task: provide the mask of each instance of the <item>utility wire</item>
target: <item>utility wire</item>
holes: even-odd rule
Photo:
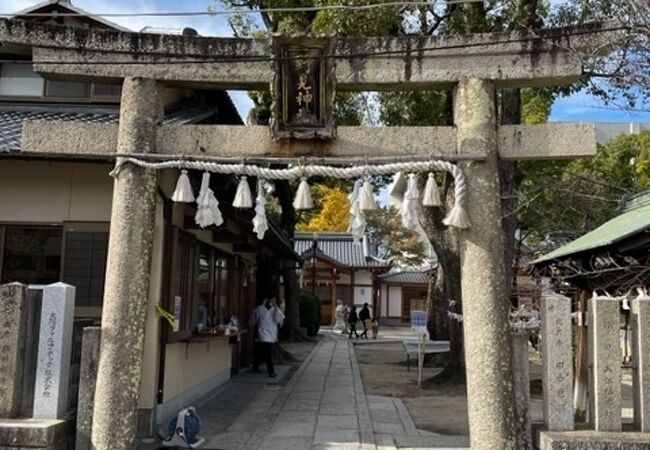
[[[417,48],[410,51],[401,49],[395,50],[386,50],[371,52],[362,52],[347,54],[328,54],[317,56],[292,56],[288,57],[276,56],[231,56],[221,57],[217,56],[203,59],[143,60],[126,61],[114,60],[92,61],[66,60],[49,60],[36,62],[36,64],[43,65],[149,65],[163,64],[167,65],[184,64],[239,63],[264,62],[275,62],[322,59],[347,59],[388,56],[402,57],[414,54],[421,58],[433,57],[429,52],[448,50],[498,46],[504,44],[534,42],[539,42],[545,40],[545,36],[533,36],[529,37],[507,39],[495,41],[457,44]],[[627,30],[629,27],[622,26],[602,29],[578,30],[548,37],[554,47],[564,48],[554,43],[560,38]],[[1,59],[0,63],[23,64],[34,64],[32,60],[18,59]]]
[[[164,16],[175,17],[198,16],[213,16],[247,14],[270,13],[299,13],[325,11],[363,11],[388,7],[423,6],[429,6],[457,4],[485,3],[485,0],[446,0],[442,1],[438,0],[433,1],[415,0],[410,1],[393,1],[363,5],[330,5],[295,7],[285,7],[254,9],[208,9],[204,11],[160,11],[113,13],[92,13],[92,16],[107,17],[157,17]],[[85,16],[88,14],[69,12],[54,13],[33,13],[17,14],[21,17],[50,17],[54,15],[61,17],[72,17]],[[1,13],[0,17],[8,18],[16,16],[16,13]]]

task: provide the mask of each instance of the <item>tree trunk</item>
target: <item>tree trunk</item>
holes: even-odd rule
[[[290,341],[294,341],[311,340],[300,331],[300,320],[298,288],[298,282],[295,267],[295,262],[290,259],[286,259],[279,262],[284,266],[282,272],[285,289],[285,295],[286,317],[284,326],[287,337]],[[280,203],[282,212],[281,216],[280,227],[292,243],[297,220],[297,216],[293,204],[293,191],[288,181],[284,180],[279,180],[275,182],[275,193]]]
[[[504,234],[504,256],[506,279],[506,287],[508,296],[510,300],[514,280],[513,263],[514,259],[515,235],[519,225],[516,211],[518,204],[517,192],[522,176],[516,161],[509,161],[499,160],[499,172],[502,210],[502,223]],[[519,89],[504,89],[501,93],[501,116],[500,121],[502,125],[517,124],[521,123],[521,102]]]
[[[433,339],[450,340],[449,358],[444,362],[444,371],[431,380],[436,383],[445,381],[462,382],[465,376],[464,365],[463,336],[462,322],[450,319],[449,312],[462,314],[462,303],[460,273],[460,262],[458,232],[453,228],[442,227],[443,211],[439,208],[429,208],[418,206],[418,216],[428,238],[432,244],[438,258],[438,262],[435,280],[430,297],[430,334]],[[452,180],[446,176],[441,193],[448,210],[453,203]]]
[[[296,271],[294,265],[292,264],[288,266],[285,266],[281,273],[284,281],[285,305],[286,307],[285,312],[286,316],[283,328],[286,328],[287,338],[290,341],[297,341],[302,340],[303,336],[300,330],[300,315],[298,297],[298,283]]]

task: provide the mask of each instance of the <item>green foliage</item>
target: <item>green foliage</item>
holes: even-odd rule
[[[546,123],[550,114],[555,95],[551,90],[545,89],[523,89],[521,92],[521,100],[522,104],[521,119],[522,123],[531,125],[534,124],[541,124]]]
[[[520,163],[525,176],[520,188],[520,208],[519,215],[522,229],[528,241],[533,244],[543,239],[547,233],[558,231],[582,234],[595,228],[615,215],[619,202],[624,195],[638,192],[650,188],[650,172],[648,168],[650,160],[650,130],[637,135],[623,135],[604,146],[600,146],[596,157],[566,161],[543,161]]]
[[[318,12],[310,25],[313,32],[345,36],[380,36],[397,34],[401,16],[399,7],[393,6],[369,9],[360,11],[324,10]],[[351,0],[344,3],[348,5],[364,5],[385,3],[385,0]],[[317,0],[312,2],[316,6],[341,5],[340,0]]]
[[[315,336],[318,332],[320,326],[321,316],[321,309],[320,300],[309,291],[304,289],[300,289],[299,294],[300,326],[306,328],[308,336]]]
[[[452,123],[450,103],[450,93],[447,91],[408,91],[404,92],[384,92],[380,94],[380,119],[382,123],[388,126],[417,126],[448,125]]]
[[[425,261],[427,254],[426,249],[419,234],[416,232],[408,229],[403,226],[401,216],[395,207],[383,207],[377,210],[368,212],[366,216],[367,219],[368,229],[379,242],[380,246],[380,256],[387,259],[392,258],[394,263],[402,267],[420,267]]]

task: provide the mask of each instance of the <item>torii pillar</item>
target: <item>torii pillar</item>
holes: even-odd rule
[[[132,448],[136,429],[136,418],[141,382],[145,324],[149,291],[151,258],[157,178],[155,171],[127,164],[114,181],[112,206],[102,319],[99,363],[94,404],[91,440],[93,450],[111,450]],[[154,153],[157,127],[162,112],[158,82],[154,80],[134,77],[124,79],[120,115],[117,150],[123,152]]]
[[[512,366],[508,328],[508,310],[509,304],[505,282],[504,242],[498,169],[496,113],[495,108],[495,89],[492,82],[478,79],[463,79],[456,86],[454,101],[454,117],[457,128],[458,149],[464,152],[480,151],[487,155],[485,161],[460,163],[467,179],[467,211],[473,226],[460,232],[461,284],[462,288],[465,353],[470,437],[472,449],[491,450],[519,450],[518,441]]]

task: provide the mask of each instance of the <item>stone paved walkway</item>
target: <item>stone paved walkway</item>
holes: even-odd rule
[[[204,422],[202,433],[206,440],[202,448],[226,450],[319,450],[323,449],[350,450],[392,450],[398,448],[446,448],[458,449],[467,447],[466,438],[437,436],[419,433],[400,399],[365,395],[358,365],[351,342],[341,337],[325,336],[290,379],[285,386],[239,383],[236,378],[219,393],[197,408]]]
[[[375,448],[374,436],[368,408],[362,386],[358,367],[350,343],[345,340],[328,339],[320,343],[270,406],[263,421],[258,422],[258,427],[243,447],[249,449],[284,449],[288,450],[317,449],[344,449]]]

